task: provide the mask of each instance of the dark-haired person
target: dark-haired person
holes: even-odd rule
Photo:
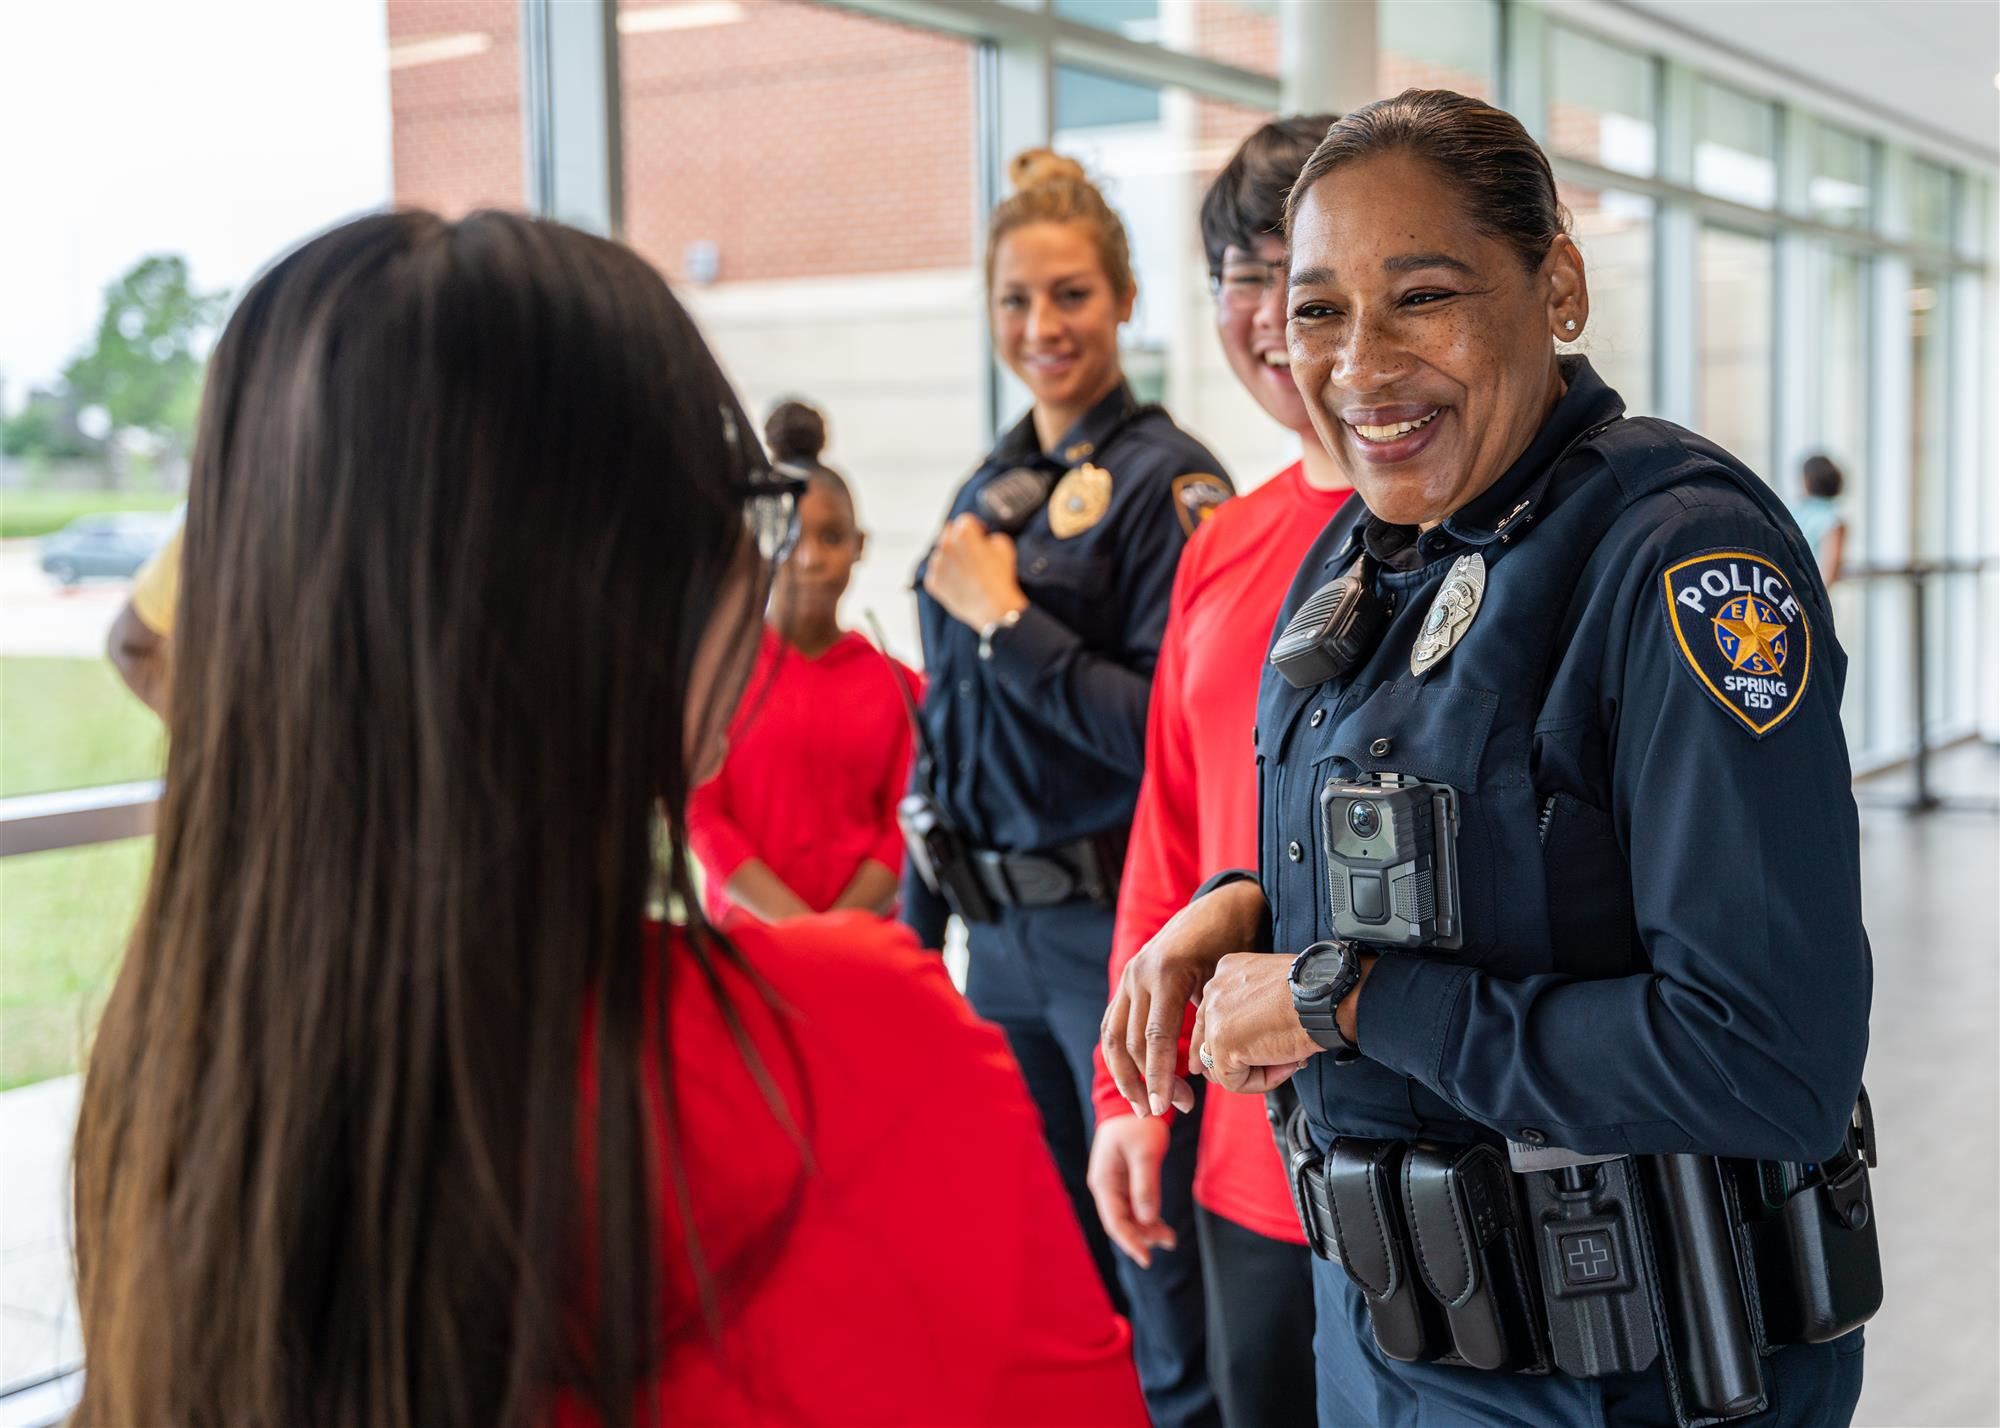
[[[1218,1420],[1205,1369],[1202,1295],[1190,1193],[1199,1116],[1174,1129],[1162,1218],[1174,1238],[1143,1266],[1111,1252],[1085,1182],[1093,1120],[1093,1055],[1104,1004],[1118,877],[1144,762],[1146,709],[1177,561],[1188,536],[1231,491],[1212,455],[1158,408],[1139,404],[1123,378],[1117,338],[1137,295],[1123,224],[1074,162],[1040,149],[1015,158],[1015,192],[991,214],[985,265],[996,351],[1032,394],[1033,406],[956,493],[943,532],[920,570],[920,618],[930,686],[923,715],[932,759],[914,782],[971,851],[961,860],[978,904],[954,906],[968,923],[970,1003],[1005,1031],[1043,1118],[1046,1139],[1107,1283],[1125,1288],[1139,1373],[1155,1423],[1179,1428]],[[929,922],[922,883],[906,879],[906,915],[922,931]]]
[[[1256,730],[1262,828],[1258,871],[1216,877],[1134,960],[1132,1014],[1151,1027],[1142,1074],[1113,1065],[1125,1095],[1190,1096],[1174,1079],[1171,1044],[1191,994],[1198,1070],[1230,1092],[1295,1088],[1301,1114],[1289,1125],[1310,1238],[1332,1257],[1314,1258],[1322,1423],[1659,1424],[1709,1412],[1759,1424],[1845,1424],[1859,1395],[1865,1291],[1816,1329],[1787,1275],[1767,1271],[1754,1304],[1724,1271],[1692,1290],[1703,1266],[1733,1263],[1721,1207],[1725,1182],[1751,1217],[1781,1199],[1807,1233],[1849,1234],[1816,1177],[1866,1192],[1854,1131],[1872,978],[1859,894],[1857,821],[1839,712],[1845,665],[1810,551],[1767,486],[1726,451],[1670,423],[1632,417],[1585,360],[1556,354],[1588,326],[1589,292],[1546,157],[1510,115],[1448,91],[1411,91],[1353,112],[1328,131],[1287,202],[1289,336],[1294,378],[1318,429],[1361,495],[1313,544],[1286,599],[1262,682]],[[1670,1335],[1676,1359],[1620,1338],[1563,1339],[1566,1370],[1530,1375],[1553,1321],[1575,1329],[1602,1288],[1640,1273],[1630,1248],[1649,1242],[1668,1297],[1665,1324],[1627,1297],[1628,1322]],[[1520,1207],[1528,1195],[1572,1232],[1543,1239]],[[1651,1228],[1621,1206],[1643,1195]],[[1760,1360],[1754,1322],[1779,1345]]]
[[[894,909],[904,853],[895,811],[910,778],[912,734],[905,699],[921,699],[922,677],[838,622],[839,604],[867,544],[847,481],[819,459],[827,437],[822,415],[801,401],[779,403],[766,422],[766,442],[779,473],[803,479],[797,542],[777,570],[756,666],[729,733],[729,752],[718,774],[691,795],[688,818],[690,843],[705,873],[705,894],[711,920],[726,927],[743,915],[767,922],[851,907],[884,916]]]
[[[1815,454],[1806,458],[1801,467],[1801,482],[1804,496],[1793,509],[1793,514],[1814,555],[1823,580],[1829,586],[1839,578],[1844,560],[1847,526],[1839,502],[1845,483],[1843,471],[1825,454]]]
[[[1269,417],[1299,436],[1301,458],[1255,489],[1221,506],[1192,539],[1178,569],[1149,709],[1146,763],[1120,895],[1110,974],[1113,990],[1133,956],[1216,870],[1254,863],[1257,849],[1256,780],[1251,736],[1264,642],[1300,557],[1351,493],[1346,476],[1321,443],[1292,378],[1285,338],[1283,204],[1297,173],[1336,116],[1318,115],[1273,120],[1248,137],[1209,187],[1201,208],[1201,227],[1215,295],[1216,330],[1232,371]],[[1283,1428],[1314,1423],[1310,1258],[1260,1100],[1223,1094],[1205,1101],[1194,1187],[1207,1308],[1209,1373],[1229,1428]],[[1120,1096],[1100,1051],[1090,1185],[1112,1241],[1142,1264],[1170,1233],[1158,1218],[1170,1120]]]
[[[285,256],[242,297],[212,357],[193,462],[176,667],[169,750],[151,884],[86,1070],[73,1171],[86,1381],[78,1424],[992,1423],[1144,1420],[1127,1338],[1081,1248],[1003,1039],[965,1010],[937,962],[891,924],[854,914],[723,933],[648,920],[662,892],[696,907],[684,842],[686,793],[719,762],[721,737],[756,651],[771,560],[792,536],[796,482],[772,477],[717,366],[663,281],[628,249],[557,225],[488,212],[453,223],[411,210],[349,222]],[[979,1154],[935,1155],[937,1126],[978,1105]],[[970,1223],[985,1240],[978,1256],[938,1255]]]

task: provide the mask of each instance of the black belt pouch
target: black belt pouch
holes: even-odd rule
[[[1409,1148],[1402,1167],[1402,1191],[1419,1273],[1444,1310],[1456,1357],[1470,1367],[1487,1370],[1546,1371],[1548,1364],[1534,1307],[1538,1292],[1506,1160],[1493,1146],[1482,1144],[1448,1146],[1419,1143]]]
[[[1332,1212],[1339,1263],[1365,1297],[1377,1343],[1387,1357],[1407,1362],[1429,1361],[1446,1355],[1452,1344],[1441,1305],[1417,1283],[1409,1264],[1396,1184],[1401,1142],[1338,1137],[1324,1159],[1323,1171]]]
[[[1726,1185],[1756,1268],[1765,1327],[1772,1343],[1824,1343],[1853,1331],[1873,1316],[1883,1300],[1880,1255],[1868,1172],[1875,1159],[1872,1120],[1864,1091],[1844,1145],[1833,1158],[1804,1170],[1761,1162],[1727,1162]]]

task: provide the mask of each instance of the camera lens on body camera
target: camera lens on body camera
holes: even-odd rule
[[[1347,812],[1347,821],[1350,828],[1358,837],[1372,840],[1381,830],[1381,815],[1378,806],[1373,803],[1357,801],[1349,805]]]

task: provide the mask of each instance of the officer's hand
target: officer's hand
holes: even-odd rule
[[[1016,550],[1012,538],[1004,534],[990,533],[978,517],[965,512],[947,524],[930,556],[924,578],[924,588],[953,618],[975,630],[982,630],[1010,612],[1027,607],[1028,601],[1018,582]]]
[[[1190,1072],[1207,1075],[1226,1090],[1250,1093],[1266,1092],[1290,1078],[1321,1050],[1304,1028],[1293,1005],[1288,978],[1290,959],[1270,954],[1240,953],[1223,957],[1203,993],[1193,1030]],[[1205,1045],[1213,1065],[1211,1070],[1198,1054]]]
[[[1163,1119],[1122,1115],[1099,1121],[1092,1145],[1086,1179],[1105,1231],[1114,1244],[1142,1267],[1149,1267],[1152,1247],[1176,1248],[1177,1238],[1172,1228],[1160,1220],[1160,1170],[1168,1146],[1170,1127]]]
[[[1192,1087],[1176,1074],[1181,1030],[1188,1004],[1197,998],[1222,958],[1252,946],[1267,905],[1256,883],[1241,880],[1215,890],[1176,913],[1124,968],[1101,1025],[1100,1044],[1112,1078],[1139,1118],[1163,1113],[1168,1104],[1190,1111],[1194,1105]]]

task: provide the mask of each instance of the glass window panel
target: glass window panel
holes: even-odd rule
[[[1907,209],[1908,235],[1913,242],[1941,248],[1948,248],[1952,242],[1952,173],[1948,168],[1914,157],[1909,163]]]
[[[520,106],[521,59],[518,42],[519,0],[386,0],[395,196],[398,205],[428,207],[453,217],[484,206],[519,207],[524,203],[523,123]]]
[[[1499,17],[1497,0],[1377,0],[1378,43],[1377,76],[1379,93],[1391,96],[1411,87],[1450,89],[1491,102],[1497,92]]]
[[[1942,272],[1920,268],[1912,272],[1908,297],[1911,384],[1909,417],[1911,486],[1908,497],[1915,556],[1926,561],[1950,554],[1951,503],[1949,485],[1949,384],[1948,359],[1949,278]],[[1927,707],[1931,734],[1945,717],[1947,693],[1946,581],[1925,581]]]
[[[1295,442],[1263,416],[1229,371],[1213,331],[1213,303],[1196,219],[1205,187],[1243,139],[1271,116],[1263,112],[1167,86],[1155,89],[1157,108],[1151,120],[1123,123],[1090,123],[1091,116],[1061,107],[1073,88],[1061,80],[1073,71],[1058,71],[1055,147],[1079,160],[1125,223],[1139,288],[1133,316],[1122,335],[1126,375],[1141,398],[1165,402],[1177,421],[1202,438],[1245,485],[1294,458]]]
[[[1813,435],[1813,449],[1828,456],[1841,469],[1845,482],[1838,506],[1846,528],[1844,565],[1859,564],[1869,559],[1869,401],[1867,319],[1868,261],[1859,255],[1836,251],[1827,255],[1817,314],[1818,428]],[[1874,677],[1875,650],[1870,638],[1865,587],[1844,581],[1832,587],[1834,621],[1852,665],[1843,712],[1851,748],[1866,747],[1872,737],[1865,694]]]
[[[1961,194],[1958,227],[1958,248],[1963,255],[1975,259],[1985,258],[1993,254],[1992,233],[1994,213],[1993,187],[1987,179],[1969,174],[1960,176]]]
[[[1591,302],[1590,320],[1583,340],[1572,349],[1586,354],[1601,377],[1622,395],[1629,413],[1640,414],[1652,411],[1654,227],[1654,200],[1640,194],[1562,183],[1558,193],[1572,215],[1573,233],[1584,256]]]
[[[1696,90],[1694,185],[1703,192],[1746,205],[1766,207],[1774,206],[1777,194],[1777,107],[1711,81],[1699,81]]]
[[[1769,480],[1771,469],[1773,254],[1770,240],[1720,228],[1702,227],[1698,251],[1698,428]]]
[[[1821,222],[1846,227],[1866,227],[1871,221],[1873,189],[1873,144],[1864,137],[1822,122],[1813,124],[1811,148],[1811,171],[1808,176],[1806,197],[1809,213]]]
[[[983,280],[975,231],[974,48],[965,41],[829,7],[775,0],[721,6],[625,0],[620,15],[627,239],[664,272],[698,321],[753,418],[760,420],[779,399],[796,395],[822,410],[830,427],[825,459],[848,476],[871,540],[844,604],[848,624],[877,609],[899,654],[912,655],[917,643],[907,581],[956,480],[985,450]]]
[[[1558,154],[1585,160],[1619,172],[1651,177],[1657,171],[1657,81],[1655,65],[1649,57],[1620,48],[1561,26],[1551,26],[1549,46],[1550,102],[1548,116],[1549,147]]]
[[[1277,0],[1053,0],[1050,11],[1060,18],[1147,43],[1273,76],[1277,73],[1279,29]]]

